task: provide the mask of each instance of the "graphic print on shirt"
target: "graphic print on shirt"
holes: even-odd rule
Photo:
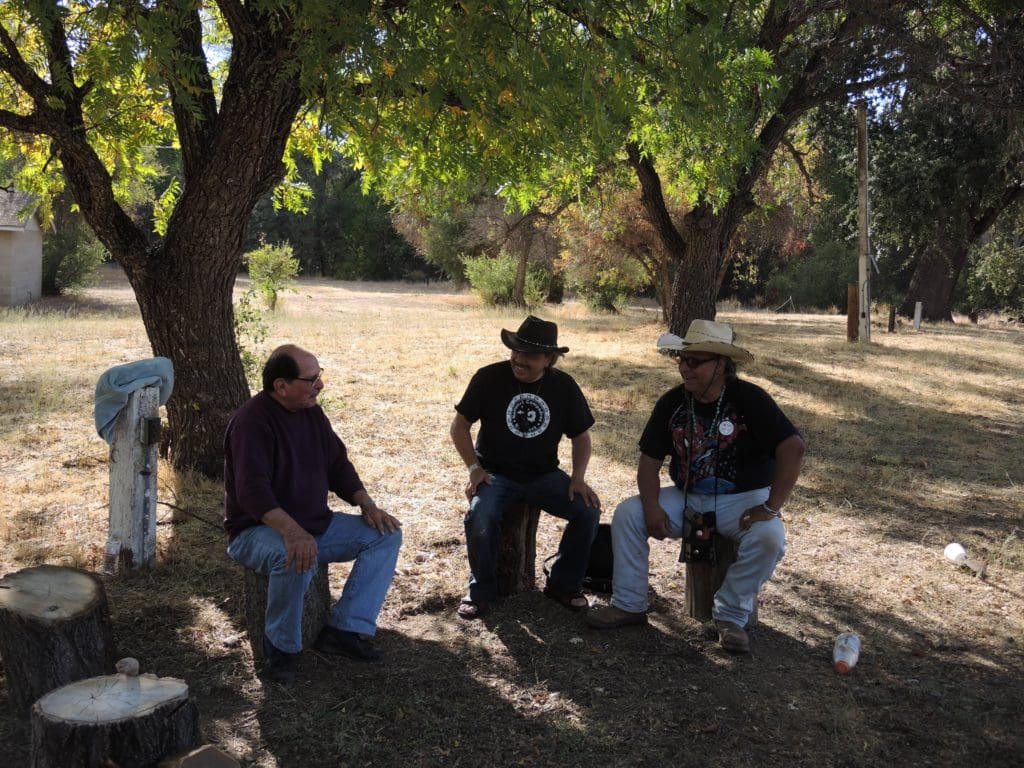
[[[529,393],[520,393],[512,398],[506,411],[506,424],[511,433],[521,438],[531,438],[536,437],[544,432],[550,424],[551,416],[548,404],[541,398],[535,394]]]
[[[683,466],[689,466],[688,488],[694,489],[706,478],[716,477],[721,480],[734,481],[737,473],[735,443],[739,436],[748,428],[729,406],[718,423],[712,426],[709,418],[698,415],[694,420],[692,437],[689,411],[685,406],[678,409],[669,422],[675,450]],[[709,434],[712,428],[715,434]]]

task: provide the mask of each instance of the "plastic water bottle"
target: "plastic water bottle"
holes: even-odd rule
[[[844,632],[837,637],[833,651],[833,662],[836,673],[847,674],[857,663],[861,646],[861,641],[858,635],[852,632]]]

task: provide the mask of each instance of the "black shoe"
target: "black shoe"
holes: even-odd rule
[[[377,661],[380,657],[380,653],[375,650],[370,642],[357,633],[349,631],[339,630],[328,625],[324,627],[314,645],[316,649],[324,653],[347,656],[351,658],[363,661]]]
[[[296,675],[295,665],[298,654],[293,654],[282,651],[274,646],[265,635],[262,642],[263,654],[263,663],[259,674],[263,678],[286,685],[294,683]]]

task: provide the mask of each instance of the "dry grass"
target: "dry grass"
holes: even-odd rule
[[[368,667],[307,653],[298,687],[286,691],[257,681],[241,632],[238,575],[222,551],[219,484],[160,470],[162,510],[157,569],[107,581],[118,644],[148,671],[187,679],[201,707],[205,737],[250,766],[461,765],[1016,766],[1024,759],[1021,731],[1024,599],[1021,439],[1024,423],[1024,332],[1008,326],[927,326],[925,331],[876,332],[871,347],[845,343],[845,318],[724,311],[757,358],[743,373],[772,392],[809,438],[806,470],[787,512],[790,551],[763,595],[750,658],[722,655],[703,626],[685,618],[676,544],[656,544],[652,561],[653,614],[649,628],[599,634],[536,593],[515,597],[482,626],[458,622],[452,614],[467,574],[461,531],[463,470],[446,436],[454,405],[475,368],[504,356],[498,329],[517,327],[521,313],[482,310],[471,297],[444,288],[304,281],[272,321],[271,345],[289,339],[317,352],[328,376],[323,402],[375,498],[404,521],[406,540],[378,636],[387,663]],[[7,511],[0,521],[0,574],[43,562],[98,568],[106,530],[107,448],[92,428],[92,387],[105,367],[149,355],[140,320],[124,281],[111,271],[102,283],[73,299],[0,313],[0,487]],[[597,416],[590,479],[608,509],[634,491],[636,440],[655,397],[677,380],[673,367],[651,350],[660,327],[657,313],[637,306],[620,316],[595,315],[572,304],[543,308],[572,350],[563,366],[579,380]],[[866,646],[854,676],[837,678],[828,664],[832,638],[845,627],[861,632]],[[27,764],[28,729],[0,702],[0,765]],[[975,580],[942,559],[942,547],[955,539],[991,563],[988,581]],[[554,552],[560,526],[545,516],[538,551]],[[346,569],[337,566],[331,581],[339,589]]]

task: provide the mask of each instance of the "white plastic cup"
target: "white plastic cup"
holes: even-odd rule
[[[852,632],[844,632],[837,637],[833,651],[833,663],[835,671],[840,674],[848,674],[857,663],[861,646],[861,641],[858,635]]]
[[[947,545],[944,550],[944,555],[946,559],[958,565],[962,565],[967,557],[966,549],[959,543],[954,542]]]

